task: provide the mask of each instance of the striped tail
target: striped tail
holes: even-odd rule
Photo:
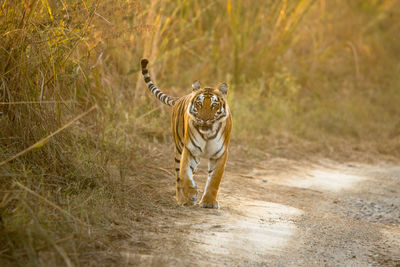
[[[145,81],[150,91],[163,103],[167,105],[172,106],[175,104],[176,98],[167,95],[157,88],[157,86],[153,83],[151,79],[148,71],[147,66],[149,62],[147,59],[142,59],[141,62],[142,73]]]

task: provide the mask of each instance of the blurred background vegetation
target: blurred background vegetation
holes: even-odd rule
[[[233,146],[245,146],[250,149],[276,150],[283,146],[289,150],[302,149],[311,153],[317,151],[328,157],[350,157],[354,151],[400,157],[400,47],[398,41],[400,34],[400,4],[394,0],[299,0],[253,0],[202,1],[64,0],[1,0],[0,5],[0,216],[0,263],[41,265],[50,257],[56,265],[62,262],[67,265],[85,262],[89,257],[84,251],[106,250],[107,234],[111,232],[106,226],[128,208],[135,211],[144,208],[143,198],[150,201],[155,193],[140,186],[126,187],[126,176],[143,181],[156,175],[149,170],[141,168],[150,159],[156,162],[169,162],[172,152],[168,107],[164,106],[148,93],[139,71],[139,60],[144,57],[149,58],[151,75],[161,89],[170,95],[179,96],[189,93],[192,81],[198,79],[205,85],[213,86],[224,81],[230,83],[229,100],[234,120]],[[50,139],[38,143],[27,153],[9,162],[4,161],[62,127],[93,106],[98,107]],[[125,220],[141,220],[147,214],[131,213]],[[58,209],[39,197],[50,200]],[[96,229],[88,232],[86,224]]]

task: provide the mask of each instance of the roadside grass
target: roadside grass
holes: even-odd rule
[[[266,151],[275,156],[294,156],[320,155],[336,159],[369,160],[383,155],[394,160],[400,156],[400,47],[395,37],[400,34],[400,14],[395,0],[375,1],[291,1],[148,1],[6,1],[0,3],[0,163],[37,143],[28,152],[0,166],[0,265],[117,265],[124,260],[119,252],[121,240],[127,240],[132,248],[142,252],[151,250],[140,233],[147,231],[157,232],[153,219],[162,210],[174,210],[171,158],[172,151],[168,108],[161,105],[147,91],[139,71],[139,62],[142,57],[149,57],[151,75],[162,90],[176,97],[189,93],[192,81],[198,79],[205,85],[213,86],[223,81],[230,83],[228,96],[234,119],[233,146],[243,146],[248,151]],[[68,122],[94,106],[95,110],[63,129]],[[53,133],[51,138],[39,142]]]

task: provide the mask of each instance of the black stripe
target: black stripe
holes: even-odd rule
[[[182,154],[182,151],[180,147],[175,144],[175,146],[179,154]]]
[[[182,150],[183,150],[185,134],[184,119],[185,110],[186,104],[185,106],[185,101],[181,101],[180,104],[180,106],[177,113],[177,124],[176,131],[177,131],[180,142],[182,145]],[[179,135],[179,130],[182,130],[182,135]]]
[[[222,132],[217,142],[219,143],[222,138],[223,136],[224,138],[224,134]],[[225,143],[225,142],[224,141],[224,143]]]
[[[180,139],[179,134],[177,131],[179,129],[175,129],[177,135],[176,139],[174,135],[175,148],[176,148],[178,153],[181,155],[182,153],[181,145],[182,143]],[[177,122],[176,123],[177,125]]]
[[[219,152],[224,148],[224,144],[222,144],[221,148],[214,154],[213,155],[211,158],[212,158],[217,155],[218,155]]]
[[[220,114],[217,118],[214,119],[217,120],[221,119],[221,118],[226,116],[226,112],[224,110],[224,112]]]
[[[158,90],[157,94],[156,92],[156,96],[159,100],[160,99],[160,95],[164,94],[162,92]]]
[[[146,83],[147,83],[151,81],[150,77],[147,77],[144,79]]]
[[[227,141],[227,139],[225,139],[223,144],[221,148],[217,151],[217,153],[216,153],[211,157],[218,155],[218,154],[221,150],[223,148],[224,148]],[[224,152],[225,154],[225,151]]]
[[[146,58],[142,58],[144,59],[141,59],[141,66],[144,70],[146,68],[149,62]]]
[[[199,133],[203,140],[207,140],[201,132],[200,132],[198,127],[194,126],[197,132]]]
[[[175,162],[177,163],[180,163],[180,160],[175,158]]]
[[[212,139],[216,138],[216,137],[218,134],[222,126],[222,122],[221,124],[220,122],[217,130],[216,133],[212,136],[208,138],[208,140],[212,140]]]
[[[191,157],[192,158],[196,158],[194,156],[189,149],[185,146],[185,148],[189,153]]]
[[[179,168],[175,168],[176,171],[179,171],[181,169]]]
[[[192,171],[193,174],[194,170],[194,169],[191,165],[190,168]]]
[[[180,104],[181,106],[180,106],[176,115],[176,124],[175,122],[176,126],[175,124],[176,127],[175,128],[176,134],[181,144],[182,142],[183,144],[182,139],[179,134],[179,119],[181,112],[180,112],[182,108],[182,101]],[[181,152],[180,153],[181,155]]]
[[[182,144],[181,138],[179,134],[178,128],[179,126],[179,113],[175,113],[177,112],[174,110],[173,115],[175,118],[175,127],[176,139],[174,135],[175,142],[175,146],[180,154],[182,154],[182,150],[180,145]]]
[[[142,69],[142,74],[144,75],[148,73],[148,69],[146,68],[147,69]]]
[[[196,148],[200,150],[200,152],[203,152],[201,148],[197,143],[198,142],[195,142],[196,139],[194,137],[192,132],[190,128],[188,129],[189,137],[192,143]]]
[[[182,154],[183,143],[179,134],[179,113],[174,117],[176,117],[175,122],[175,130],[177,138],[176,138],[175,142],[175,146],[178,151],[179,154]]]
[[[190,134],[189,137],[191,141],[192,144],[199,150],[201,151],[199,152],[203,152],[201,148],[201,147],[198,146],[194,141],[191,136]]]
[[[165,98],[163,101],[165,104],[169,105],[168,100],[169,100],[169,96],[167,94]]]
[[[177,176],[177,182],[181,181],[180,180],[179,176],[178,178]]]
[[[208,174],[212,173],[215,169],[215,168],[212,170],[208,170]]]

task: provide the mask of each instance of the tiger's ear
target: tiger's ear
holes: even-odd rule
[[[192,87],[194,91],[199,90],[201,87],[200,81],[197,80],[193,82]]]
[[[218,86],[218,90],[224,95],[226,95],[228,90],[228,85],[225,83],[223,83]]]

